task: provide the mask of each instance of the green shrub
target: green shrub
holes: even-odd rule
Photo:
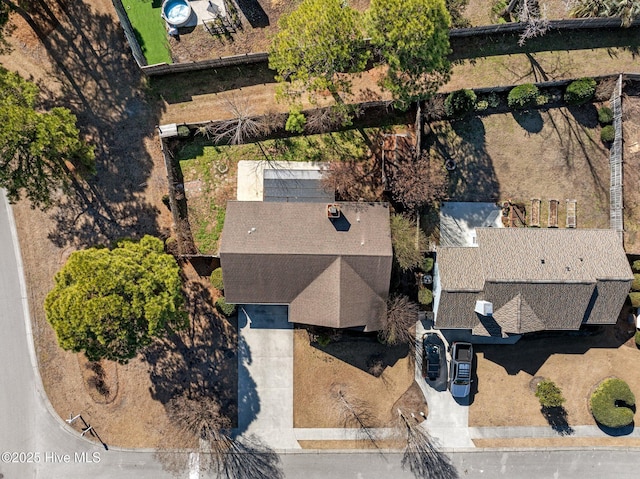
[[[537,386],[535,396],[539,399],[541,406],[549,408],[562,406],[565,401],[561,390],[553,381],[547,380],[542,380]]]
[[[565,101],[570,104],[577,105],[582,104],[590,100],[594,96],[596,88],[596,81],[592,78],[582,78],[569,83],[565,92]]]
[[[326,347],[331,341],[331,339],[329,335],[324,334],[320,334],[317,338],[317,343],[322,347]]]
[[[635,272],[640,272],[640,260],[635,260],[632,264],[632,270]]]
[[[489,106],[489,107],[494,108],[498,107],[500,104],[500,98],[498,94],[494,92],[491,92],[487,98],[487,99]]]
[[[306,118],[305,116],[298,107],[292,107],[289,113],[289,116],[286,122],[285,130],[294,133],[303,133],[306,122]]]
[[[433,268],[434,262],[433,258],[429,257],[424,257],[421,263],[421,268],[424,273],[430,273]]]
[[[444,104],[445,108],[445,112],[448,116],[457,117],[462,117],[474,109],[477,98],[476,94],[472,90],[466,89],[462,89],[450,93],[446,98]]]
[[[190,130],[188,126],[184,125],[179,125],[177,128],[177,132],[179,137],[185,138],[190,136]]]
[[[640,274],[636,274],[638,273],[634,274],[634,279],[631,286],[632,291],[636,292],[639,291],[640,291]]]
[[[613,119],[613,113],[611,109],[611,108],[604,106],[598,110],[598,120],[601,125],[607,125],[612,123]]]
[[[228,317],[232,316],[236,311],[236,304],[227,303],[224,297],[221,297],[216,300],[215,305],[218,310],[223,314]]]
[[[418,299],[419,303],[426,306],[427,305],[431,304],[433,300],[433,295],[432,291],[426,288],[421,288],[418,292]]]
[[[538,87],[531,83],[517,86],[512,89],[511,90],[508,95],[508,107],[516,109],[525,109],[536,104],[539,94]]]
[[[487,110],[489,106],[489,102],[486,100],[479,100],[481,101],[477,101],[475,108],[476,111],[483,111]]]
[[[601,131],[600,138],[601,136],[601,141],[605,143],[612,142],[615,138],[615,131],[613,126],[611,125],[607,125],[602,128]]]
[[[616,378],[612,378],[605,380],[599,385],[591,396],[590,401],[591,412],[595,420],[599,423],[607,427],[618,428],[626,426],[633,422],[634,412],[629,408],[635,405],[635,398],[626,382]]]
[[[635,336],[635,342],[637,347],[640,348],[640,331],[636,331]]]
[[[632,306],[635,308],[640,307],[640,292],[633,292],[629,294],[629,297],[631,301]]]
[[[541,94],[537,96],[536,101],[536,106],[543,106],[548,103],[549,99],[547,95]]]
[[[216,289],[220,291],[224,291],[223,275],[222,270],[219,266],[218,268],[214,269],[210,277],[210,281],[212,286]]]

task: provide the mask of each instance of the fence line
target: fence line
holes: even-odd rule
[[[259,63],[267,63],[268,59],[268,53],[263,52],[253,53],[242,54],[195,62],[170,64],[163,63],[152,65],[141,66],[142,71],[146,74],[151,76],[156,75],[160,75],[190,71],[195,71],[213,68],[225,67],[250,64]]]
[[[613,28],[620,28],[622,24],[622,20],[616,16],[612,18],[582,18],[576,19],[554,20],[549,21],[549,30],[567,30],[590,29]],[[513,22],[511,23],[497,24],[484,26],[454,29],[450,30],[449,37],[454,38],[478,36],[491,35],[503,33],[517,33],[521,32],[527,28],[527,24],[520,22]],[[628,26],[640,26],[640,19],[636,19]]]
[[[143,53],[121,0],[112,0],[115,9],[136,62],[143,72],[150,76],[233,66],[268,62],[268,52],[248,53],[195,62],[169,64],[165,63],[149,65]],[[592,18],[553,20],[549,22],[549,30],[569,30],[615,28],[620,28],[622,24],[621,18]],[[521,32],[526,28],[526,24],[518,22],[466,28],[454,29],[449,31],[449,38],[480,37],[487,37],[495,34]],[[640,26],[640,19],[635,19],[629,26]]]
[[[619,74],[610,102],[613,113],[613,123],[615,134],[612,146],[610,150],[610,227],[618,232],[621,236],[624,230],[623,219],[623,194],[622,135],[622,83],[623,75]]]
[[[125,36],[130,47],[134,58],[139,67],[142,69],[147,65],[147,61],[143,53],[139,43],[136,37],[129,19],[121,0],[112,0],[112,2],[125,34]]]

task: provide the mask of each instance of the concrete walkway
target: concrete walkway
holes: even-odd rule
[[[240,331],[238,360],[239,390],[238,433],[257,436],[274,449],[300,449],[293,431],[293,331],[292,326],[287,320],[287,306],[269,306],[247,305],[239,309],[239,325]]]

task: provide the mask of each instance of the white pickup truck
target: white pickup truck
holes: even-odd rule
[[[471,376],[473,353],[473,349],[472,344],[464,342],[454,342],[451,349],[450,380],[449,388],[453,397],[462,398],[468,396],[470,392]]]

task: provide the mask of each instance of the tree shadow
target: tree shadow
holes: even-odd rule
[[[573,117],[577,123],[583,127],[588,128],[594,128],[599,125],[598,118],[598,112],[596,107],[591,102],[586,104],[577,106],[568,106],[567,109]]]
[[[332,341],[324,346],[315,341],[311,343],[312,346],[338,359],[374,376],[379,377],[386,368],[395,365],[397,361],[407,356],[410,350],[409,345],[405,344],[391,346],[380,343],[375,335],[351,332],[344,331],[340,338]]]
[[[603,432],[609,436],[616,437],[626,436],[632,434],[635,428],[635,422],[623,427],[619,428],[614,428],[602,425],[596,421],[598,428]]]
[[[149,84],[153,93],[170,104],[192,101],[194,96],[210,93],[218,93],[232,89],[238,89],[261,84],[276,83],[274,78],[275,72],[269,69],[267,63],[257,63],[235,68],[226,68],[212,69],[154,77],[149,80]]]
[[[427,139],[427,147],[443,158],[446,164],[450,165],[448,196],[451,201],[497,201],[500,196],[500,188],[493,166],[492,160],[487,151],[484,125],[478,117],[472,117],[454,122],[436,122],[431,125],[432,134]]]
[[[210,290],[198,281],[187,281],[185,285],[186,306],[190,317],[190,325],[185,331],[172,332],[164,338],[153,343],[142,353],[149,366],[152,385],[150,391],[153,399],[158,400],[166,407],[172,399],[182,396],[195,397],[215,397],[221,405],[221,412],[235,424],[237,423],[238,387],[238,363],[236,353],[238,346],[237,327],[216,313]]]
[[[548,331],[523,335],[516,345],[477,345],[477,350],[483,352],[486,359],[502,366],[509,375],[515,375],[522,371],[534,376],[550,357],[555,354],[570,354],[581,355],[593,348],[616,348],[622,345],[626,340],[618,336],[615,331],[617,326],[613,325],[590,327],[574,332],[560,332]]]
[[[543,415],[553,430],[557,432],[562,436],[572,435],[575,431],[568,423],[568,414],[564,407],[560,406],[558,407],[546,407],[544,406],[540,409]]]
[[[248,427],[256,418],[260,410],[260,400],[257,391],[257,386],[246,366],[252,364],[253,359],[248,345],[242,335],[238,335],[238,359],[237,363],[238,371],[238,381],[239,387],[237,388],[238,420],[237,428],[235,432],[236,437],[247,431]]]
[[[280,466],[280,459],[277,453],[254,435],[238,438],[233,441],[232,450],[228,452],[220,472],[224,474],[222,477],[226,477],[230,479],[261,479],[265,478],[274,479],[284,479],[284,474]]]
[[[540,133],[543,129],[544,123],[543,119],[539,111],[535,110],[529,110],[523,111],[515,110],[511,112],[515,121],[526,131],[530,134]]]
[[[270,21],[266,13],[260,4],[258,0],[234,0],[252,28],[264,28],[270,25]]]
[[[596,194],[599,200],[608,201],[609,190],[608,183],[599,177],[597,165],[601,158],[594,157],[594,152],[600,153],[608,157],[608,153],[599,140],[587,129],[591,128],[585,125],[597,123],[597,112],[591,104],[592,109],[585,107],[559,108],[550,110],[545,113],[547,120],[558,138],[559,148],[565,159],[567,166],[572,167],[574,158],[581,157],[585,159],[589,173],[594,183]]]
[[[157,102],[146,102],[144,81],[124,41],[121,28],[111,15],[99,13],[83,2],[56,0],[55,11],[43,0],[36,0],[38,21],[28,21],[40,40],[53,65],[47,75],[57,83],[54,91],[46,86],[52,82],[38,81],[43,97],[43,107],[63,106],[69,108],[77,117],[80,131],[96,149],[96,175],[86,180],[74,179],[73,192],[61,198],[57,207],[52,209],[52,217],[56,224],[48,237],[58,246],[72,245],[85,246],[102,243],[124,236],[137,238],[145,234],[160,234],[157,220],[158,210],[144,199],[144,192],[149,181],[163,182],[162,174],[152,177],[153,161],[146,148],[145,139],[153,137],[160,114]],[[51,24],[58,24],[55,29],[43,30],[44,19]]]

